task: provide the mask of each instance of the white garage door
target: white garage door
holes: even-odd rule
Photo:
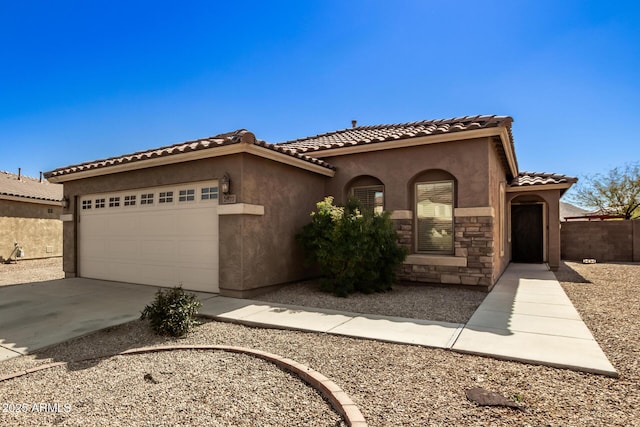
[[[218,190],[217,181],[205,181],[179,185],[83,196],[80,200],[79,211],[79,270],[82,277],[169,287],[181,285],[186,289],[209,292],[218,292]]]

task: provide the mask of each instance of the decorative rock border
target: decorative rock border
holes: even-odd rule
[[[348,425],[352,427],[368,427],[367,422],[357,406],[343,390],[336,384],[320,373],[307,366],[290,359],[274,354],[258,350],[241,347],[217,345],[175,345],[173,346],[154,346],[131,349],[115,354],[77,360],[72,363],[94,360],[121,355],[121,356],[158,352],[181,350],[216,350],[250,355],[268,361],[289,372],[293,373],[322,394],[339,414],[343,416]],[[20,377],[35,372],[59,366],[66,365],[71,362],[55,362],[16,372],[0,377],[0,382]]]

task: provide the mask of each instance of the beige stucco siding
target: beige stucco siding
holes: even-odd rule
[[[317,202],[323,199],[326,177],[280,163],[244,154],[243,159],[242,186],[243,202],[264,206],[264,215],[243,215],[239,220],[242,239],[238,239],[241,245],[242,274],[241,283],[245,294],[251,294],[251,290],[266,286],[293,281],[305,277],[307,270],[303,264],[303,255],[295,239],[295,235],[310,221],[310,214],[315,208]],[[221,234],[221,242],[233,239],[233,235],[225,238]],[[228,217],[224,216],[221,219],[221,230]]]
[[[494,279],[497,280],[506,268],[510,259],[510,254],[508,248],[508,212],[506,191],[508,180],[506,174],[508,172],[503,163],[496,148],[496,144],[488,144],[489,172],[489,202],[494,211],[493,245],[494,249],[493,259],[494,257]]]
[[[13,250],[16,241],[24,248],[25,259],[55,257],[62,256],[62,223],[59,219],[62,208],[58,206],[35,203],[6,200],[0,200],[0,257],[7,259]]]
[[[336,175],[327,183],[327,193],[334,196],[338,201],[343,202],[346,186],[354,178],[361,175],[370,175],[380,179],[385,186],[385,209],[390,211],[399,210],[412,210],[412,183],[415,177],[423,172],[434,169],[441,169],[453,175],[457,181],[457,207],[481,207],[488,206],[489,196],[487,189],[489,184],[488,163],[488,149],[490,142],[488,138],[433,144],[432,145],[367,152],[323,159],[337,167]]]

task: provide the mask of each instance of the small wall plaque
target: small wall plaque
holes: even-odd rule
[[[225,204],[231,204],[236,203],[236,195],[234,194],[230,195],[232,194],[224,195],[223,193],[222,198],[222,203]]]

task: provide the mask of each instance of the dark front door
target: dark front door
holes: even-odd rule
[[[542,204],[524,204],[522,205],[511,205],[512,234],[512,261],[516,262],[533,263],[543,263],[543,237]]]

